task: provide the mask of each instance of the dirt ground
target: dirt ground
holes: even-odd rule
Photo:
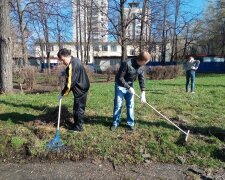
[[[104,179],[110,180],[112,179],[127,180],[156,179],[170,179],[174,180],[191,179],[216,179],[220,180],[225,179],[225,171],[221,169],[213,172],[209,170],[207,172],[203,170],[196,167],[192,167],[161,163],[147,162],[143,165],[128,165],[118,166],[113,164],[109,162],[98,162],[89,160],[85,160],[87,161],[75,162],[70,161],[61,163],[38,163],[16,164],[0,164],[0,180],[10,180],[41,179],[51,179],[58,180],[67,179],[65,180],[74,179]]]

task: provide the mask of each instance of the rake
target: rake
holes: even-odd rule
[[[60,133],[59,129],[60,121],[61,109],[61,105],[62,97],[59,101],[59,105],[58,118],[56,133],[55,138],[52,139],[47,145],[47,149],[52,150],[60,150],[64,145],[61,138],[60,137],[59,133]]]
[[[170,122],[172,124],[183,133],[186,135],[185,140],[187,143],[187,138],[188,140],[190,130],[189,130],[186,132],[183,130],[178,126],[174,123],[168,118],[161,113],[153,107],[153,106],[146,102],[146,104],[150,107],[158,114],[166,120]],[[139,98],[140,99],[141,99],[140,96],[139,97],[136,93],[135,96]]]

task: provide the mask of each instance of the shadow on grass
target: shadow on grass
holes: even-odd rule
[[[214,136],[220,140],[223,141],[225,141],[225,130],[219,127],[211,126],[207,127],[203,127],[189,126],[182,122],[180,123],[176,120],[170,119],[183,130],[186,132],[188,131],[186,130],[190,130],[190,134],[200,135],[209,136]],[[113,118],[112,117],[100,116],[85,116],[85,123],[95,125],[93,124],[98,124],[102,125],[106,127],[110,127],[111,126],[113,122]],[[143,120],[138,119],[134,121],[139,125],[146,125],[150,127],[152,126],[157,127],[161,127],[175,130],[179,130],[176,127],[168,122],[164,121],[151,122]],[[121,119],[121,125],[119,126],[126,126],[126,119],[124,118]],[[184,137],[186,136],[184,133]]]
[[[198,134],[207,136],[211,137],[209,136],[214,136],[220,140],[224,142],[225,142],[225,129],[219,128],[221,127],[210,126],[208,127],[188,127],[190,130],[192,134]]]
[[[11,120],[14,123],[18,123],[20,124],[26,122],[37,120],[39,120],[46,123],[50,123],[53,122],[54,124],[57,123],[58,115],[58,108],[57,104],[55,107],[38,106],[30,104],[18,103],[13,103],[2,100],[0,100],[0,103],[8,105],[13,107],[17,107],[32,108],[30,109],[41,111],[41,113],[38,117],[30,113],[25,112],[23,113],[18,112],[4,113],[0,114],[0,120],[5,121]],[[181,121],[175,119],[171,119],[172,121],[185,131],[190,130],[190,133],[198,135],[198,134],[208,136],[214,136],[218,138],[220,140],[224,142],[225,140],[225,130],[219,127],[214,126],[204,127],[189,126],[185,123]],[[112,117],[100,116],[85,116],[84,121],[86,122],[84,123],[95,124],[100,124],[104,126],[109,127],[111,126],[113,121]],[[61,120],[61,124],[65,126],[65,127],[69,127],[72,126],[73,122],[73,116],[71,112],[69,112],[68,107],[63,105],[62,107]],[[158,127],[162,127],[172,129],[176,129],[173,125],[168,122],[164,121],[151,122],[139,119],[137,119],[134,121],[140,125],[146,125],[150,127],[153,126]],[[124,119],[121,119],[121,125],[126,124],[126,119],[122,118]]]
[[[55,107],[38,106],[30,104],[18,103],[13,103],[2,100],[0,100],[0,104],[1,103],[14,107],[19,107],[30,108],[34,110],[38,110],[42,113],[38,116],[33,115],[26,112],[22,113],[18,112],[4,113],[0,114],[0,120],[5,121],[11,120],[13,123],[17,123],[22,124],[22,123],[36,120],[39,120],[46,123],[52,123],[52,121],[55,125],[57,123],[58,115],[58,108],[57,104]],[[218,138],[220,140],[224,142],[225,140],[225,130],[219,127],[214,126],[204,127],[189,126],[183,122],[173,119],[171,119],[172,121],[185,131],[190,130],[190,133],[198,135],[198,134],[208,136],[214,136]],[[113,121],[112,117],[100,116],[85,116],[84,121],[89,124],[100,124],[104,126],[109,127],[111,126]],[[63,125],[68,128],[72,126],[73,122],[73,116],[71,112],[69,112],[68,107],[63,105],[62,107],[61,120],[61,125]],[[134,121],[141,125],[146,125],[150,127],[153,126],[158,127],[162,127],[172,129],[176,129],[173,125],[168,122],[164,121],[151,122],[138,119]],[[122,126],[126,126],[126,119],[121,119],[121,124]]]
[[[27,94],[40,94],[49,93],[53,91],[51,90],[40,90],[34,89],[36,90],[29,91],[24,93]]]
[[[12,113],[6,113],[0,114],[0,121],[11,121],[16,124],[24,124],[22,123],[32,121],[36,119],[36,116],[35,116],[31,114],[23,113],[23,114],[15,112],[10,112]]]
[[[225,147],[221,147],[223,148],[219,148],[215,149],[212,153],[212,156],[217,159],[223,161],[221,162],[225,162]]]
[[[31,104],[17,103],[5,102],[7,101],[0,100],[0,103],[10,106],[15,107],[22,108],[20,107],[33,109],[33,111],[41,111],[41,114],[37,116],[33,115],[34,114],[24,112],[24,113],[15,112],[5,113],[0,114],[0,121],[10,121],[16,124],[21,124],[32,121],[39,121],[43,123],[52,123],[56,125],[58,118],[58,108],[60,108],[56,105],[55,107],[41,106],[36,106]],[[64,125],[69,128],[72,115],[72,113],[70,113],[67,106],[62,105],[61,110],[61,118],[60,116],[61,125]]]
[[[30,104],[18,103],[14,102],[16,103],[9,102],[2,100],[0,100],[0,104],[8,105],[9,106],[21,108],[21,107],[26,108],[30,108],[36,110],[42,111],[47,107],[45,106],[38,106]]]
[[[89,124],[93,125],[97,124],[97,125],[99,124],[106,127],[110,127],[111,126],[113,122],[113,118],[112,117],[100,116],[85,116],[85,124]],[[136,122],[135,123],[139,125],[146,125],[150,127],[153,126],[158,127],[162,127],[172,129],[177,129],[174,126],[168,123],[163,121],[151,122],[143,120],[138,119],[134,121]],[[126,126],[127,120],[125,118],[121,118],[121,121],[120,126],[125,127],[127,127],[127,124]]]

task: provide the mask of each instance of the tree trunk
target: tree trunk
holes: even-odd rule
[[[79,45],[80,43],[80,49],[79,47],[80,50],[81,62],[83,62],[83,52],[82,43],[83,45],[82,40],[82,31],[81,16],[81,2],[82,1],[78,0],[78,9],[79,7],[78,12],[78,17],[79,31],[80,40]]]
[[[171,55],[170,62],[174,61],[174,57],[177,61],[177,31],[176,33],[177,29],[177,23],[179,14],[180,4],[180,0],[176,0],[175,7],[175,13],[174,20],[173,35],[172,45],[171,49],[172,49]]]
[[[91,13],[90,11],[90,16],[89,14],[87,15],[88,29],[88,33],[87,48],[87,62],[91,61],[90,60],[90,52],[89,54],[91,41],[92,26],[92,18],[91,18],[93,14],[93,0],[91,0],[90,9]],[[89,12],[88,9],[87,12]]]
[[[140,37],[139,52],[144,51],[142,50],[143,48],[144,40],[143,36],[143,32],[145,25],[146,12],[146,8],[147,0],[144,0],[143,9],[142,10],[141,25]],[[146,35],[147,37],[147,34]]]
[[[19,24],[21,36],[22,48],[22,52],[23,64],[24,68],[27,64],[28,60],[27,50],[26,35],[26,29],[24,23],[23,13],[21,5],[21,0],[17,0],[18,15],[19,17]]]
[[[0,93],[7,93],[12,92],[13,88],[12,79],[12,61],[11,46],[10,27],[9,7],[8,0],[1,0],[0,3],[0,20],[1,18],[0,25]]]
[[[50,65],[50,51],[49,36],[49,30],[48,23],[46,15],[46,13],[45,0],[41,0],[40,10],[41,14],[41,21],[44,35],[46,46],[46,52],[48,67],[48,74],[52,73],[51,72]]]
[[[127,46],[126,31],[125,16],[124,12],[124,8],[126,0],[120,0],[120,11],[121,25],[120,23],[122,30],[121,39],[122,53],[121,58],[121,62],[125,61],[127,58]]]
[[[87,12],[87,2],[88,1],[84,0],[84,8],[83,6],[84,10],[84,63],[87,64],[88,64],[87,55],[87,50],[88,52],[87,47],[87,15],[88,17]]]
[[[49,33],[47,21],[46,17],[43,18],[45,18],[44,21],[44,25],[45,29],[44,33],[45,35],[46,49],[47,60],[48,66],[48,74],[52,73],[51,72],[50,65],[50,48],[49,37]]]
[[[78,38],[79,40],[79,35],[78,30],[79,32],[78,22],[78,18],[77,18],[79,13],[78,8],[78,0],[76,0],[76,21],[75,19],[76,23],[75,21],[76,25],[76,43],[75,41],[76,45],[77,58],[80,58],[79,53],[79,43],[77,42],[79,42]]]
[[[189,32],[189,28],[187,25],[186,30],[185,43],[183,53],[183,59],[185,59],[188,52],[187,47],[188,49],[188,40]]]
[[[57,15],[57,20],[56,18],[57,22],[57,25],[56,23],[57,29],[57,35],[58,37],[57,39],[58,43],[57,41],[59,50],[62,48],[62,44],[61,35],[61,31],[58,17]]]
[[[163,13],[163,25],[162,40],[162,44],[161,57],[161,61],[164,65],[165,63],[166,56],[166,52],[167,36],[166,24],[167,10],[167,0],[164,0],[163,11],[164,15]]]

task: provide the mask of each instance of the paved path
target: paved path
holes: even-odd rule
[[[187,169],[180,166],[169,164],[164,165],[156,163],[150,163],[144,166],[114,166],[108,162],[100,163],[88,161],[83,161],[81,162],[74,162],[56,163],[50,164],[46,163],[16,164],[0,164],[0,180],[14,180],[37,179],[52,179],[56,180],[69,179],[103,179],[108,179],[106,180],[115,179],[168,179],[179,180],[184,179],[185,175],[183,172]]]

